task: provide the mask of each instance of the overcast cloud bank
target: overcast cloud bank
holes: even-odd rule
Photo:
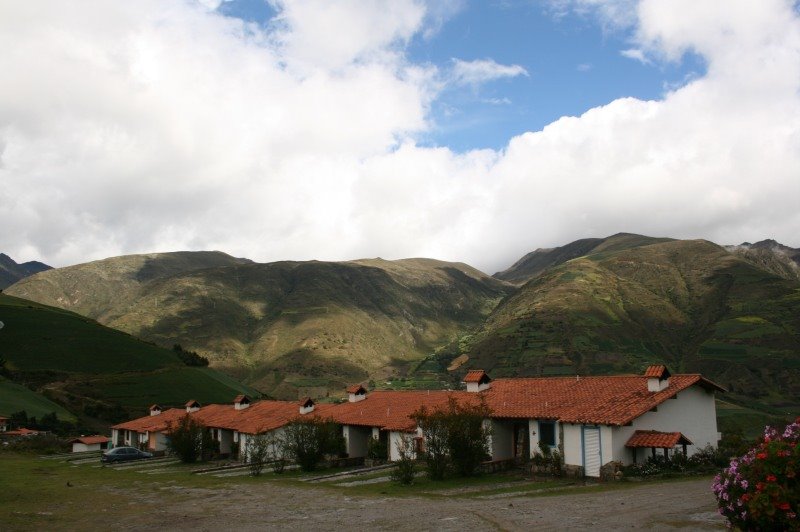
[[[0,7],[0,67],[5,79],[0,85],[0,249],[19,261],[36,259],[59,266],[125,253],[211,248],[261,261],[425,256],[468,262],[490,273],[504,268],[530,249],[623,231],[733,243],[770,237],[797,247],[800,222],[800,19],[791,1],[773,0],[728,2],[685,0],[625,2],[582,0],[554,2],[556,9],[578,9],[615,31],[630,31],[637,61],[677,61],[686,52],[699,53],[708,64],[707,74],[665,93],[659,101],[620,99],[510,139],[505,149],[463,152],[416,146],[415,137],[432,128],[429,106],[449,84],[477,84],[503,76],[529,75],[519,65],[501,65],[486,57],[455,58],[448,67],[412,63],[404,51],[410,39],[435,31],[445,11],[414,0],[328,2],[323,0],[275,0],[279,14],[266,28],[220,15],[211,1],[143,0],[135,2],[5,3]]]

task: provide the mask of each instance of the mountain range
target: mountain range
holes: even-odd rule
[[[472,328],[478,326],[514,287],[463,264],[424,259],[387,260],[369,259],[346,262],[282,262],[259,264],[217,253],[183,252],[119,257],[59,269],[24,280],[7,290],[9,294],[83,314],[101,323],[164,346],[178,344],[210,358],[212,365],[277,398],[297,398],[298,394],[320,395],[349,383],[406,374],[409,365]]]
[[[73,311],[140,338],[167,347],[177,343],[208,358],[212,366],[276,398],[335,393],[346,383],[371,381],[372,386],[454,386],[467,369],[483,368],[495,376],[639,372],[649,363],[665,363],[675,372],[701,372],[729,389],[728,399],[773,412],[799,411],[800,401],[800,251],[770,240],[724,247],[704,240],[680,240],[619,233],[607,238],[582,239],[561,247],[532,251],[506,270],[489,276],[467,265],[426,259],[286,262],[261,264],[215,252],[180,252],[117,257],[43,272],[21,280],[6,290],[8,294]]]

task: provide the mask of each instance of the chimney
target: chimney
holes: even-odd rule
[[[249,407],[251,403],[250,399],[247,395],[241,394],[234,399],[234,406],[235,410],[243,410]]]
[[[356,384],[358,385],[353,385],[347,388],[346,391],[348,394],[348,402],[357,402],[366,399],[366,395],[367,391],[363,386]]]
[[[313,400],[309,397],[305,397],[300,401],[299,406],[300,404],[299,413],[303,415],[313,412],[315,404]]]
[[[191,413],[195,412],[199,410],[201,406],[199,402],[195,400],[190,400],[185,405],[187,413]]]
[[[462,382],[466,384],[467,392],[479,392],[487,389],[490,387],[491,379],[484,370],[469,370]]]
[[[670,371],[663,365],[650,365],[645,372],[645,376],[647,379],[648,392],[659,392],[665,390],[669,385]]]
[[[162,413],[162,409],[159,405],[155,404],[154,404],[149,407],[149,410],[150,416],[154,416],[159,415]]]

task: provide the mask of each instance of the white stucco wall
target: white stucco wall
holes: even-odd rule
[[[631,426],[613,428],[612,447],[613,459],[628,464],[632,462],[632,453],[624,445],[636,430],[653,430],[665,432],[681,432],[694,443],[686,448],[689,456],[709,445],[716,447],[718,443],[715,397],[714,392],[709,392],[698,386],[693,386],[677,394],[677,399],[669,399],[659,405],[656,412],[648,412],[633,421]],[[648,448],[645,455],[645,451],[639,450],[639,458],[651,455]]]
[[[250,448],[253,444],[254,438],[253,434],[239,433],[240,456],[239,459],[246,462],[250,460]],[[276,442],[282,440],[285,436],[285,431],[283,427],[276,429],[262,434],[274,438]],[[276,444],[273,444],[269,450],[274,455],[278,450]]]
[[[91,444],[87,444],[77,442],[72,444],[72,452],[76,453],[78,452],[97,451],[101,450],[101,443]]]
[[[416,454],[414,451],[414,438],[417,434],[404,432],[390,431],[388,440],[389,448],[389,461],[395,461],[400,459],[399,446],[404,439],[408,439],[412,450],[412,458],[416,458]]]
[[[601,436],[601,464],[604,465],[616,459],[614,452],[614,444],[613,439],[615,427],[607,426],[600,426]]]
[[[564,463],[570,465],[583,466],[582,429],[582,425],[562,424],[563,430],[563,439]]]

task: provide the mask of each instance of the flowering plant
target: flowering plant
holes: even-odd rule
[[[782,434],[767,426],[764,435],[755,446],[742,457],[731,460],[729,467],[716,477],[713,486],[720,513],[727,518],[729,525],[745,530],[800,530],[798,515],[800,511],[800,482],[798,478],[798,466],[800,462],[800,417],[795,422],[787,426]]]

